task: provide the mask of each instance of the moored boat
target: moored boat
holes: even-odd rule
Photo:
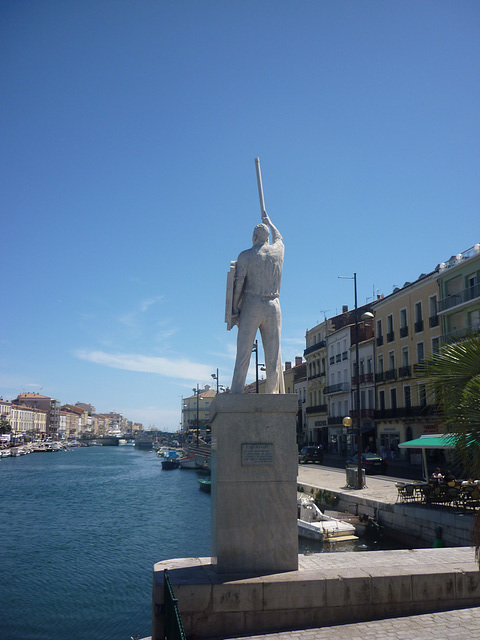
[[[211,479],[209,478],[199,478],[198,481],[200,490],[205,491],[203,492],[210,493],[211,491]]]
[[[168,470],[171,469],[175,469],[179,467],[179,461],[180,457],[178,453],[174,451],[167,451],[163,456],[162,463],[162,469]]]
[[[297,520],[299,537],[320,541],[329,542],[333,542],[357,539],[355,528],[352,524],[342,521],[331,516],[326,516],[317,506],[313,498],[309,496],[301,496],[297,502],[298,518]]]
[[[195,469],[197,466],[196,462],[196,458],[197,457],[189,455],[191,456],[183,456],[179,458],[179,464],[180,468],[185,469]]]

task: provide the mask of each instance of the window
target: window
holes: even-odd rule
[[[402,350],[402,366],[404,367],[408,367],[409,363],[409,352],[408,347],[404,347]]]
[[[415,304],[415,331],[416,333],[424,331],[423,330],[423,322],[422,305],[421,301],[416,303]]]
[[[392,411],[397,409],[397,392],[396,388],[392,388],[391,390],[390,388],[390,403]]]
[[[410,386],[405,386],[404,389],[404,406],[408,409],[410,409],[412,405],[411,400],[411,390]]]
[[[471,275],[467,276],[466,281],[467,279],[467,293],[466,297],[469,301],[479,295],[477,284],[477,277],[475,273]]]
[[[423,406],[422,407],[426,406],[427,402],[426,387],[424,384],[419,384],[418,388],[419,406]]]
[[[405,308],[400,310],[400,337],[402,338],[408,336],[408,330],[407,313],[407,309]]]
[[[379,346],[383,345],[382,319],[378,319],[376,323],[376,340],[377,346]]]
[[[394,327],[393,316],[391,313],[387,318],[387,342],[392,342],[394,339]]]
[[[437,297],[438,296],[434,295],[429,297],[429,324],[431,328],[435,327],[439,325],[439,321],[437,309]]]
[[[420,363],[424,361],[425,355],[424,348],[424,344],[423,342],[419,342],[416,347],[417,351],[417,362]]]
[[[383,356],[378,356],[378,373],[383,373]]]
[[[392,351],[390,351],[388,356],[389,368],[389,370],[391,370],[395,368],[395,353]]]

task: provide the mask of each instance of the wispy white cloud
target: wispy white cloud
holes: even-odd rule
[[[206,379],[210,378],[211,368],[206,365],[192,362],[185,358],[170,359],[162,357],[146,356],[141,354],[111,353],[95,350],[87,350],[83,349],[75,352],[76,357],[100,365],[118,369],[148,373],[152,373],[172,378],[176,378],[189,380]]]
[[[144,314],[155,304],[159,302],[164,298],[160,295],[158,296],[154,296],[141,300],[137,307],[126,312],[117,318],[118,322],[131,329],[136,328]]]
[[[140,304],[140,311],[143,313],[147,311],[152,305],[162,300],[164,296],[156,296],[143,300]]]

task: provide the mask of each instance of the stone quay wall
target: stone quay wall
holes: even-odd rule
[[[163,636],[163,570],[167,568],[177,598],[186,636],[200,639],[223,638],[308,628],[480,606],[480,575],[472,547],[326,554],[299,556],[299,570],[260,576],[218,574],[213,568],[210,558],[182,559],[168,560],[155,565],[152,640],[161,640]]]

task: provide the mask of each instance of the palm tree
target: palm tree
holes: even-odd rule
[[[464,466],[466,472],[473,477],[480,478],[480,333],[470,335],[458,342],[444,345],[440,350],[424,362],[419,371],[429,385],[439,406],[440,414],[449,432],[457,438],[456,449],[457,456]],[[477,559],[480,567],[480,510],[477,509],[474,526],[473,540]]]

